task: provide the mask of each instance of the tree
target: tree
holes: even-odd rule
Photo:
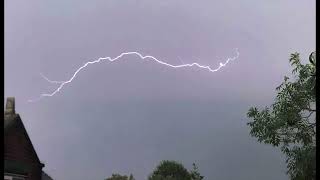
[[[316,147],[316,117],[315,119],[316,107],[315,103],[316,99],[316,90],[315,86],[316,80],[316,64],[315,51],[309,55],[309,64],[301,64],[299,53],[292,53],[289,61],[293,68],[292,72],[293,76],[293,80],[289,81],[290,77],[284,76],[284,82],[279,85],[276,89],[277,93],[274,104],[259,111],[256,107],[251,107],[246,115],[254,121],[247,123],[251,129],[250,134],[254,137],[258,138],[258,141],[263,143],[270,144],[276,147],[281,147],[281,151],[286,155],[287,159],[286,161],[288,170],[287,172],[290,176],[292,180],[315,180],[316,171],[315,167],[316,155],[315,151]]]
[[[128,180],[135,180],[132,174],[131,173]]]
[[[173,161],[163,160],[165,161],[161,161],[160,163],[149,177],[148,179],[151,180],[191,180],[191,176],[187,169],[181,164],[175,161]]]
[[[134,180],[134,178],[132,174],[131,173],[128,179],[128,176],[125,175],[123,176],[119,174],[111,174],[113,175],[105,180]]]
[[[200,175],[199,170],[195,163],[193,163],[193,168],[190,172],[191,178],[193,180],[202,180],[204,177]]]
[[[195,163],[193,163],[193,168],[189,173],[188,171],[183,165],[175,161],[171,161],[165,160],[166,161],[161,161],[160,163],[149,177],[148,179],[151,180],[202,180],[204,177],[200,175],[199,170]]]

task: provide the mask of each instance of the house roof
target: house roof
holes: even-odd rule
[[[46,172],[42,171],[42,176],[41,180],[53,180],[52,177],[49,176]]]
[[[26,138],[35,154],[37,160],[44,168],[44,164],[40,162],[40,160],[35,150],[27,132],[21,119],[19,115],[20,114],[15,113],[15,101],[14,97],[9,97],[8,99],[7,97],[6,107],[4,117],[4,133],[5,137],[9,132],[16,129],[12,127],[18,127],[22,129]]]

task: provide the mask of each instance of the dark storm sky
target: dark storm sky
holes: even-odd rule
[[[315,0],[277,0],[205,1],[133,0],[129,1],[103,0],[59,0],[49,1],[37,0],[29,1],[5,0],[5,96],[16,96],[16,110],[20,114],[39,157],[46,165],[45,169],[54,179],[65,180],[74,180],[103,179],[116,172],[124,174],[133,173],[137,180],[146,178],[160,161],[166,159],[180,161],[189,169],[194,161],[198,164],[201,173],[209,180],[227,180],[231,179],[246,180],[287,180],[284,158],[278,150],[270,146],[260,144],[249,135],[246,113],[250,106],[263,107],[270,104],[275,96],[275,88],[291,70],[288,61],[289,54],[298,51],[305,59],[315,48]],[[137,51],[143,54],[150,54],[164,61],[174,64],[187,63],[196,62],[217,67],[220,62],[235,55],[235,48],[239,49],[240,57],[218,72],[212,73],[195,68],[173,69],[150,62],[144,61],[135,56],[127,56],[114,63],[106,62],[92,65],[80,73],[72,83],[65,86],[62,91],[54,96],[35,103],[27,103],[28,99],[37,97],[41,93],[53,91],[58,86],[47,83],[38,73],[42,73],[54,80],[68,80],[76,69],[88,61],[107,56],[114,57],[125,51]]]

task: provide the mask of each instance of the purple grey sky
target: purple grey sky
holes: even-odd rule
[[[45,164],[45,171],[55,179],[62,180],[101,180],[117,172],[123,174],[133,173],[137,180],[146,178],[160,161],[165,159],[180,161],[189,169],[194,161],[207,180],[227,180],[231,179],[246,180],[287,180],[286,169],[283,157],[278,149],[259,143],[249,135],[246,113],[250,106],[263,107],[270,104],[275,96],[275,88],[291,70],[288,61],[289,54],[298,51],[305,59],[315,48],[315,0],[266,0],[262,1],[252,0],[197,1],[169,0],[154,1],[146,0],[117,1],[113,0],[59,0],[49,1],[37,0],[29,1],[5,0],[5,97],[12,96],[16,97],[16,110],[20,114],[39,157]],[[219,72],[213,73],[195,68],[173,69],[140,59],[135,56],[127,56],[114,63],[106,62],[92,65],[80,73],[73,83],[66,85],[60,93],[35,103],[27,103],[28,99],[38,97],[41,93],[53,91],[57,86],[50,84],[40,77],[41,72],[53,80],[67,80],[76,69],[88,61],[107,56],[114,57],[125,51],[137,51],[143,54],[150,54],[164,61],[174,64],[195,62],[217,67],[222,60],[235,55],[235,48],[239,49],[240,57]]]

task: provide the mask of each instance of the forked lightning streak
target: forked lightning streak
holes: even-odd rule
[[[168,67],[175,68],[193,67],[193,66],[197,67],[201,69],[207,70],[210,72],[215,72],[219,71],[222,67],[226,66],[229,62],[234,60],[238,58],[240,54],[236,48],[236,56],[227,59],[224,63],[220,62],[218,67],[214,69],[213,70],[210,66],[202,65],[201,65],[197,63],[184,64],[176,65],[170,64],[160,60],[150,55],[143,56],[143,55],[138,52],[128,52],[122,53],[118,56],[114,58],[108,57],[102,57],[96,60],[92,61],[90,61],[86,63],[75,71],[70,79],[66,81],[53,81],[48,78],[42,74],[40,74],[44,79],[50,83],[55,84],[59,84],[58,88],[56,89],[51,93],[44,93],[40,95],[37,99],[29,100],[27,101],[30,102],[34,102],[39,100],[44,97],[49,97],[53,96],[57,93],[67,84],[71,83],[80,71],[86,67],[90,64],[94,64],[106,60],[113,62],[120,59],[122,57],[126,55],[135,55],[139,56],[142,60],[146,59],[150,59],[157,63]]]

